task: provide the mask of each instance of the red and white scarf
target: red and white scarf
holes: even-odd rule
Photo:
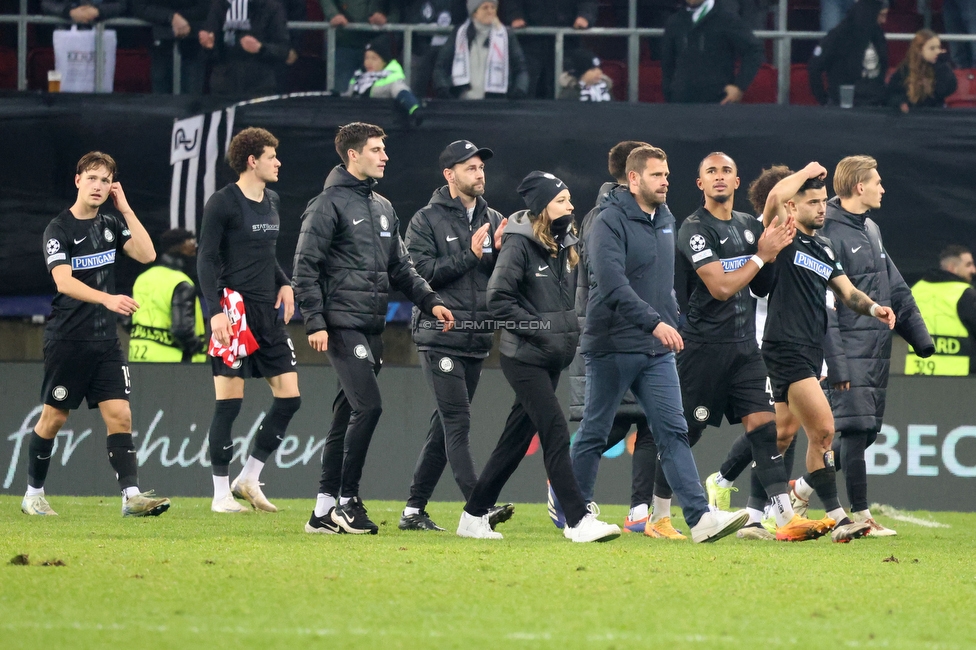
[[[208,352],[209,356],[222,358],[225,364],[232,367],[238,358],[248,356],[260,347],[247,325],[244,302],[242,297],[238,292],[225,288],[222,293],[220,304],[231,325],[230,345],[226,346],[219,343],[212,334]]]

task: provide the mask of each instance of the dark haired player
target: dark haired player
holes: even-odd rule
[[[773,500],[779,540],[800,541],[820,537],[829,530],[824,522],[807,520],[795,514],[790,502],[787,470],[777,447],[776,419],[763,361],[755,337],[755,301],[748,288],[765,264],[774,261],[781,250],[792,242],[795,231],[792,218],[766,228],[750,215],[732,210],[734,193],[740,184],[735,163],[727,154],[716,152],[705,157],[700,164],[697,184],[704,194],[704,205],[685,220],[678,233],[678,248],[695,272],[686,321],[681,333],[687,344],[677,360],[690,445],[699,439],[707,425],[720,426],[723,414],[731,424],[742,423],[757,466],[756,471],[768,496]]]
[[[854,287],[845,273],[829,240],[817,234],[825,219],[827,194],[824,183],[825,169],[813,164],[777,183],[768,197],[764,217],[765,225],[793,218],[798,232],[792,243],[781,251],[774,264],[774,277],[770,292],[762,355],[767,367],[776,404],[777,420],[785,423],[795,417],[804,428],[809,439],[806,462],[811,484],[823,503],[827,513],[826,522],[833,527],[832,541],[845,542],[864,536],[871,529],[868,523],[853,523],[840,505],[837,495],[836,472],[831,446],[834,433],[834,421],[830,406],[819,382],[823,360],[823,345],[827,324],[827,306],[824,298],[828,285],[842,303],[857,313],[874,317],[893,328],[896,316],[891,309],[873,302],[868,296]]]
[[[264,495],[259,480],[264,464],[280,445],[288,425],[301,404],[293,343],[284,328],[294,313],[294,295],[288,279],[276,259],[276,242],[280,226],[278,195],[265,186],[278,180],[277,139],[267,130],[252,127],[243,130],[232,138],[226,160],[240,178],[213,194],[204,208],[198,255],[198,276],[209,314],[213,337],[220,345],[228,346],[232,335],[232,324],[219,303],[223,289],[238,292],[243,299],[247,326],[260,346],[252,354],[237,358],[229,367],[220,356],[211,358],[216,400],[209,436],[214,494],[211,510],[220,513],[249,512],[233,498],[245,499],[254,509],[270,512],[278,510]],[[256,433],[250,454],[241,472],[233,483],[229,483],[229,466],[233,459],[232,426],[241,409],[246,378],[263,378],[267,380],[273,395],[272,405]],[[278,308],[284,305],[284,320],[278,317]]]
[[[110,155],[95,151],[82,156],[76,167],[75,184],[78,189],[75,203],[52,220],[44,232],[44,256],[57,289],[44,335],[44,377],[41,398],[44,405],[28,446],[28,487],[20,509],[27,515],[57,515],[45,499],[44,484],[58,433],[70,414],[85,398],[90,409],[98,408],[107,428],[108,459],[116,473],[123,499],[122,516],[158,516],[170,507],[169,499],[156,497],[151,491],[140,493],[137,478],[138,464],[131,431],[130,390],[129,372],[120,348],[114,314],[129,316],[140,307],[132,298],[115,293],[115,263],[118,250],[146,265],[156,258],[151,239],[126,200],[121,184],[116,181],[116,164]],[[100,210],[109,197],[122,218]]]
[[[360,481],[370,442],[383,408],[376,377],[382,365],[382,333],[385,327],[389,293],[393,288],[402,292],[425,313],[442,322],[445,333],[453,326],[453,315],[414,267],[400,236],[399,221],[390,201],[373,191],[377,181],[383,178],[387,161],[384,130],[376,125],[356,122],[339,128],[334,143],[342,162],[329,173],[323,191],[309,202],[303,217],[295,258],[293,282],[305,322],[309,345],[318,352],[327,352],[341,387],[333,406],[334,416],[323,453],[323,468],[315,508],[305,528],[307,533],[333,533],[376,534],[379,528],[371,521],[359,496]]]

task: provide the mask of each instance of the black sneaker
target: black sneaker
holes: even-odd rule
[[[331,520],[331,515],[335,508],[332,508],[326,515],[319,517],[314,514],[314,509],[309,520],[305,525],[304,531],[308,533],[327,534],[341,534],[345,531]]]
[[[331,512],[331,520],[346,532],[352,534],[378,534],[378,526],[368,518],[366,509],[359,497],[353,497],[344,505],[337,505]]]
[[[490,508],[488,512],[489,524],[493,531],[498,524],[506,522],[512,518],[514,514],[515,508],[514,504],[509,503],[501,506],[496,505]]]
[[[427,512],[422,510],[419,514],[402,515],[399,521],[398,528],[401,530],[415,530],[438,531],[446,530],[436,525],[430,518]]]

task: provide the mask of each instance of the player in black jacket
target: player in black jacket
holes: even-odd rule
[[[568,426],[555,393],[560,375],[574,357],[579,331],[574,305],[574,267],[578,261],[569,190],[561,180],[549,173],[534,171],[523,180],[518,189],[529,209],[510,216],[500,254],[488,286],[488,308],[503,327],[500,344],[502,370],[517,395],[500,438],[463,510],[457,530],[458,536],[485,539],[502,539],[502,535],[492,530],[488,514],[504,486],[525,455],[534,433],[538,431],[550,484],[565,513],[564,537],[576,542],[606,541],[620,536],[620,527],[597,520],[598,508],[584,501],[570,463]]]
[[[115,314],[129,316],[140,307],[131,297],[115,294],[115,264],[118,250],[146,265],[156,258],[151,239],[129,205],[120,184],[115,182],[116,164],[110,155],[95,151],[84,155],[77,164],[75,182],[78,191],[75,203],[52,220],[44,232],[44,257],[57,289],[44,335],[44,376],[41,400],[45,404],[28,444],[28,488],[20,508],[27,515],[56,515],[44,497],[44,484],[54,450],[55,438],[69,415],[86,398],[90,409],[98,408],[107,427],[107,452],[123,495],[122,516],[158,516],[170,507],[169,499],[155,497],[152,492],[140,493],[137,478],[137,461],[132,437],[129,374],[118,340]],[[100,211],[110,197],[122,218]]]
[[[401,530],[443,530],[431,521],[424,509],[448,461],[463,495],[468,498],[478,479],[469,447],[470,407],[481,374],[482,365],[492,346],[494,328],[487,308],[485,295],[506,222],[498,212],[489,208],[483,196],[485,189],[484,162],[492,157],[492,151],[460,139],[447,146],[438,158],[447,184],[435,191],[428,205],[418,211],[409,222],[405,243],[418,272],[441,297],[456,319],[455,329],[447,334],[440,332],[435,319],[414,308],[412,322],[413,338],[418,347],[421,364],[437,403],[428,434],[416,466],[408,500],[399,523]],[[514,506],[510,505],[492,509],[493,525],[511,517]]]
[[[389,292],[395,288],[442,324],[443,332],[451,330],[454,320],[450,310],[417,272],[400,237],[398,218],[389,201],[372,190],[377,181],[383,178],[388,157],[385,152],[385,133],[379,126],[353,122],[340,128],[335,139],[336,150],[344,163],[332,169],[322,192],[309,202],[304,214],[295,257],[293,283],[305,323],[310,346],[318,352],[326,352],[342,386],[334,403],[334,419],[324,448],[322,476],[316,506],[304,530],[310,533],[378,533],[378,528],[369,518],[359,496],[359,486],[369,444],[383,408],[376,378],[382,363],[382,334],[385,324]]]

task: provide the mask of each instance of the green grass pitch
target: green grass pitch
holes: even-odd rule
[[[551,525],[541,504],[518,504],[514,520],[500,526],[504,541],[465,540],[454,536],[461,503],[433,503],[427,510],[448,533],[405,533],[396,529],[401,503],[367,502],[371,517],[381,525],[379,536],[321,536],[302,533],[313,501],[279,501],[279,514],[219,515],[209,512],[209,499],[176,499],[170,511],[157,519],[121,519],[118,498],[49,497],[60,517],[26,517],[19,512],[20,497],[0,496],[0,649],[112,648],[596,648],[976,648],[976,514],[935,513],[930,516],[951,528],[928,528],[878,517],[900,533],[896,538],[859,540],[842,546],[826,539],[802,543],[746,542],[731,537],[713,544],[675,543],[628,533],[609,544],[571,544]],[[620,523],[627,512],[623,506],[604,506],[603,519]],[[8,563],[19,554],[30,555],[28,567]],[[65,566],[42,566],[55,559]]]

